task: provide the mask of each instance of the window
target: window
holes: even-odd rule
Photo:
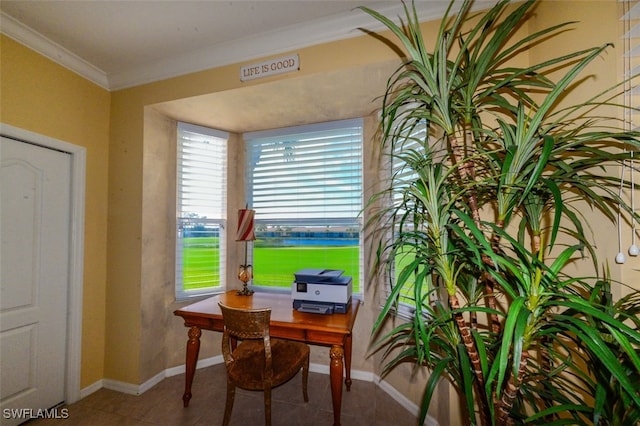
[[[181,298],[214,292],[224,288],[224,276],[225,246],[227,137],[227,133],[185,123],[179,123],[177,131],[177,215],[176,226],[177,230],[176,245],[176,297]]]
[[[625,82],[625,95],[624,104],[627,109],[625,119],[628,129],[637,129],[639,120],[637,114],[638,97],[640,90],[637,86],[637,79],[640,74],[640,65],[638,65],[638,57],[640,57],[640,44],[637,39],[640,38],[640,10],[640,3],[636,0],[626,0],[621,1],[623,8],[623,15],[621,19],[623,24],[623,40],[624,62],[623,66],[624,74],[622,77]]]
[[[405,197],[405,192],[410,192],[418,176],[411,158],[415,156],[426,157],[424,142],[428,140],[426,123],[422,121],[402,129],[400,134],[396,138],[393,145],[389,147],[389,160],[386,166],[389,173],[388,177],[393,190],[388,199],[389,206],[394,216],[391,221],[393,225],[389,232],[389,237],[392,232],[394,241],[400,230],[400,221],[402,221],[403,231],[409,232],[413,231],[411,213],[414,209],[410,203],[413,197]],[[403,270],[414,262],[416,254],[410,241],[406,241],[410,243],[397,248],[391,268],[391,285],[395,285],[399,275]],[[414,280],[410,276],[403,288],[399,300],[398,313],[404,315],[413,315],[413,311],[411,310]],[[381,292],[381,304],[385,303],[391,293],[391,289],[388,285],[385,291]]]
[[[362,178],[362,147],[363,143],[362,120],[358,119],[246,134],[248,199],[250,206],[256,210],[256,240],[253,245],[252,259],[254,275],[254,286],[291,289],[296,270],[311,268],[345,270],[344,275],[353,277],[353,292],[359,292],[362,265],[361,216],[363,191]]]

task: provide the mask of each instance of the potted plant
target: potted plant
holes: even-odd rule
[[[516,33],[527,20],[536,1],[513,4],[503,0],[477,15],[470,12],[472,0],[464,0],[454,15],[452,1],[429,50],[414,7],[405,5],[406,21],[400,25],[369,8],[361,8],[393,32],[406,56],[401,67],[390,77],[382,103],[380,123],[381,149],[391,157],[392,173],[389,187],[372,198],[370,204],[386,206],[373,213],[366,226],[374,232],[377,256],[375,282],[388,277],[390,292],[374,326],[375,348],[385,354],[384,374],[407,360],[429,369],[419,421],[423,424],[438,381],[446,378],[457,390],[469,424],[637,424],[640,420],[640,294],[636,291],[616,302],[611,295],[612,282],[584,230],[589,226],[579,210],[585,206],[600,212],[606,219],[615,220],[621,208],[636,221],[637,215],[620,195],[625,180],[613,177],[610,166],[628,161],[640,145],[637,131],[625,130],[619,118],[602,115],[601,106],[623,107],[615,104],[615,88],[576,105],[561,106],[560,99],[573,88],[582,72],[608,45],[573,52],[525,67],[514,66],[514,59],[528,48],[552,38],[569,24],[561,24],[518,38]],[[571,276],[567,267],[583,256],[593,260],[593,277]],[[389,327],[389,317],[396,314],[399,306],[411,307],[409,319]],[[559,78],[549,78],[549,71],[563,70]]]

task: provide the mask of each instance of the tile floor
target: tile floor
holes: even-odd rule
[[[184,375],[178,375],[166,379],[138,397],[110,390],[102,389],[68,407],[69,418],[63,420],[43,419],[29,422],[27,426],[48,426],[52,425],[67,426],[190,426],[221,425],[223,416],[226,392],[224,366],[220,364],[197,370],[192,390],[193,395],[189,408],[183,408],[181,399],[184,388]],[[310,402],[304,403],[302,394],[300,374],[287,383],[273,390],[272,397],[272,426],[314,425],[327,426],[334,424],[328,375],[310,372],[308,388]],[[343,426],[417,426],[417,418],[373,383],[365,381],[353,380],[350,393],[343,390],[341,422]],[[264,424],[263,393],[237,389],[230,425],[252,426]]]

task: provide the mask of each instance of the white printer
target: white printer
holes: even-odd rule
[[[352,296],[352,277],[342,275],[344,271],[340,270],[322,269],[303,269],[294,274],[295,280],[292,286],[293,309],[303,312],[307,312],[327,314],[336,313],[346,313]]]

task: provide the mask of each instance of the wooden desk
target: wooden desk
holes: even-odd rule
[[[331,390],[334,414],[334,426],[340,426],[340,420],[343,370],[346,371],[345,388],[350,391],[351,381],[352,332],[360,301],[352,298],[351,306],[346,314],[325,315],[299,312],[293,309],[291,296],[287,294],[255,293],[251,296],[238,296],[234,290],[195,303],[175,311],[174,314],[183,318],[185,326],[189,328],[186,355],[185,391],[183,397],[184,406],[187,407],[192,396],[191,388],[199,353],[201,330],[223,331],[223,322],[218,300],[229,306],[240,308],[271,308],[270,332],[272,337],[301,341],[316,345],[329,346]]]

